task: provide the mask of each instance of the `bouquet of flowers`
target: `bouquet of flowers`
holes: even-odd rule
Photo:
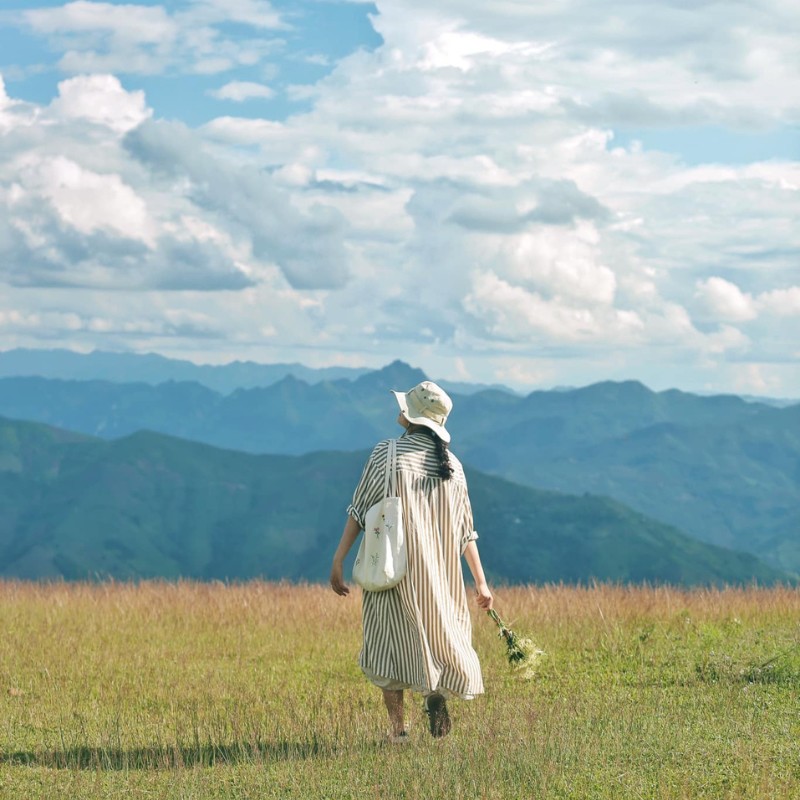
[[[546,653],[537,647],[530,638],[522,637],[507,627],[503,621],[494,610],[490,609],[487,613],[497,625],[499,629],[499,636],[505,639],[508,661],[512,668],[522,679],[527,680],[531,679],[535,672],[538,660]]]

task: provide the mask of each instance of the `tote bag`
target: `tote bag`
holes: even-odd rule
[[[396,440],[390,440],[385,473],[383,498],[368,509],[365,518],[364,534],[354,563],[352,575],[354,581],[367,591],[382,591],[397,585],[407,573],[407,559],[401,500],[396,494]]]

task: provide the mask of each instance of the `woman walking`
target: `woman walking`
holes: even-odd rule
[[[367,678],[382,690],[390,722],[390,742],[407,742],[404,719],[404,689],[422,693],[432,736],[445,737],[452,727],[446,703],[449,698],[471,699],[484,692],[480,664],[471,643],[471,627],[460,557],[465,556],[474,580],[477,604],[484,609],[492,608],[493,598],[486,581],[477,547],[470,502],[462,465],[448,449],[450,436],[444,425],[453,406],[450,398],[436,383],[424,381],[407,392],[393,392],[401,409],[397,422],[406,430],[396,444],[397,494],[402,500],[408,563],[407,575],[394,587],[380,592],[364,591],[362,604],[363,644],[358,663]],[[367,462],[348,511],[348,518],[333,561],[329,583],[340,597],[350,594],[343,577],[343,561],[363,528],[367,510],[382,497],[389,440],[378,443]]]

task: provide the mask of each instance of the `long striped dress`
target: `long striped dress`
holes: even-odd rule
[[[408,559],[408,574],[396,587],[380,592],[364,591],[362,603],[363,645],[359,658],[360,667],[371,682],[385,689],[411,689],[426,694],[436,691],[447,697],[470,699],[483,692],[481,668],[471,642],[472,632],[460,557],[469,542],[477,539],[463,469],[457,458],[449,454],[455,473],[448,481],[439,477],[435,445],[429,434],[418,432],[397,439],[397,491],[402,500]],[[367,509],[382,497],[388,446],[387,439],[375,447],[365,467],[348,512],[363,528]]]

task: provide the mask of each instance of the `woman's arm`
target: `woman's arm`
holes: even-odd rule
[[[350,591],[349,587],[345,584],[343,577],[343,562],[353,544],[359,535],[361,528],[357,520],[353,516],[348,516],[339,544],[333,558],[333,562],[330,577],[330,583],[333,590],[337,595],[346,596]]]
[[[477,604],[482,608],[487,610],[492,608],[493,602],[493,597],[488,587],[482,566],[476,542],[471,540],[467,545],[463,554],[466,559],[475,583]]]

